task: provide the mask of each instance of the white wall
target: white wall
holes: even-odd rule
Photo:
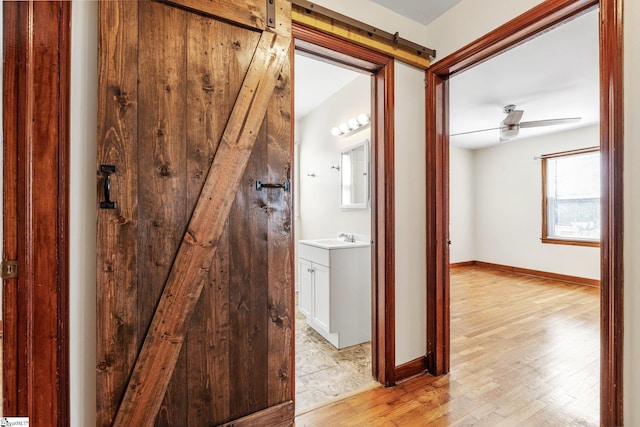
[[[93,1],[74,1],[72,7],[71,59],[70,162],[70,314],[70,426],[77,427],[95,425],[96,389],[96,333],[96,293],[96,203],[95,180],[97,117],[97,3]]]
[[[450,147],[450,207],[451,263],[470,261],[474,260],[588,278],[599,279],[599,248],[548,244],[541,243],[541,162],[532,159],[537,155],[599,145],[599,128],[594,126],[549,136],[515,140],[509,143],[474,151],[454,147]]]
[[[599,279],[600,248],[568,245],[546,244],[541,243],[542,215],[541,209],[542,193],[541,160],[533,160],[535,156],[599,145],[599,127],[593,126],[544,136],[516,140],[475,151],[475,237],[476,259],[480,261],[594,279]]]
[[[475,190],[474,186],[475,172],[475,158],[474,151],[450,146],[450,239],[452,243],[450,247],[450,263],[456,263],[476,260],[475,247]]]
[[[624,332],[624,412],[625,426],[640,426],[640,370],[637,365],[640,355],[640,285],[640,227],[637,222],[640,212],[640,150],[637,145],[640,140],[640,83],[637,78],[640,73],[640,49],[637,42],[640,38],[640,2],[629,0],[624,2],[624,72],[625,110],[624,185],[625,191],[624,202],[625,206],[624,237],[624,263],[625,267],[624,280],[625,286],[624,295],[625,317]]]
[[[396,61],[395,66],[395,188],[395,236],[396,360],[397,366],[425,355],[426,347],[426,177],[425,122],[424,71]]]
[[[342,150],[362,141],[370,139],[370,127],[368,126],[346,137],[332,135],[329,130],[352,117],[356,117],[361,113],[369,114],[371,110],[371,75],[361,74],[348,84],[303,118],[297,121],[300,146],[300,178],[298,184],[300,195],[300,216],[298,220],[299,233],[296,239],[304,239],[336,237],[339,232],[345,232],[371,236],[370,214],[370,208],[365,209],[347,210],[340,208],[340,172],[330,166],[340,166],[340,154]],[[307,176],[314,173],[315,177]]]
[[[426,27],[426,39],[429,47],[435,48],[437,57],[434,62],[445,57],[494,29],[528,10],[543,1],[539,0],[521,0],[515,1],[493,0],[463,0]]]

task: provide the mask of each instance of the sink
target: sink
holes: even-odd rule
[[[339,249],[343,248],[364,247],[371,245],[368,241],[362,241],[348,242],[342,239],[334,238],[327,238],[325,239],[316,239],[300,240],[299,243],[313,246],[326,249]]]

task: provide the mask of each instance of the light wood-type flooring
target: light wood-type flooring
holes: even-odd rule
[[[474,267],[458,267],[451,270],[451,373],[441,377],[422,375],[405,381],[392,388],[377,387],[302,414],[296,418],[296,426],[423,426],[597,426],[599,418],[599,289]]]

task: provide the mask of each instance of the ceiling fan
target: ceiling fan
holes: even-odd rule
[[[518,136],[519,132],[521,128],[527,128],[558,125],[578,122],[582,119],[580,117],[551,119],[520,122],[524,112],[523,110],[516,110],[516,106],[513,104],[509,104],[503,108],[503,112],[507,115],[503,121],[501,122],[499,127],[470,131],[453,134],[450,136],[455,136],[483,132],[493,130],[500,130],[500,141],[505,141]]]

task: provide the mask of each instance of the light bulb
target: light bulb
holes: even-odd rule
[[[341,134],[341,132],[339,128],[338,127],[334,127],[331,129],[331,133],[333,136],[337,136]]]
[[[357,118],[357,122],[362,126],[363,126],[369,123],[369,117],[367,114],[363,113],[361,113]]]
[[[339,125],[339,129],[342,133],[346,133],[350,131],[350,129],[347,123],[343,123]]]
[[[350,118],[348,121],[348,125],[351,130],[354,130],[358,128],[359,126],[358,121],[354,118]]]

